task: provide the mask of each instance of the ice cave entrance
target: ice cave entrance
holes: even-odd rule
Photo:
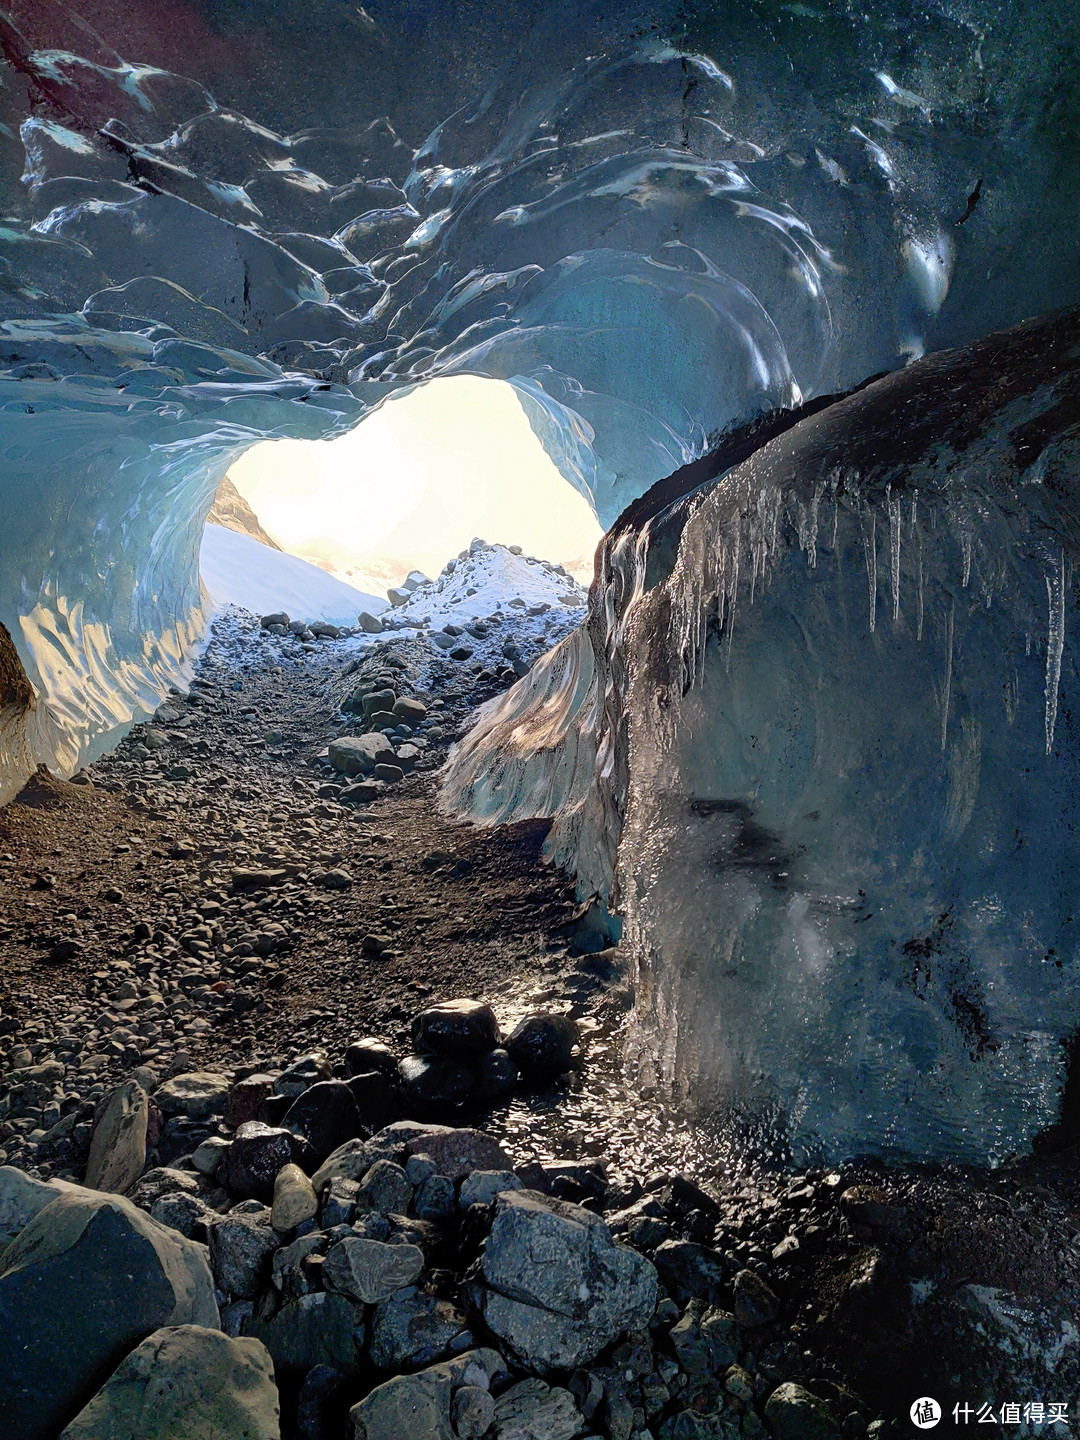
[[[273,440],[256,443],[233,464],[212,510],[202,549],[203,581],[215,603],[233,602],[257,611],[284,609],[296,615],[311,609],[310,617],[354,621],[357,608],[385,608],[388,592],[417,570],[433,577],[477,536],[559,565],[581,583],[589,583],[601,528],[587,501],[569,485],[543,449],[511,384],[470,376],[439,378],[387,401],[348,434],[330,441]]]

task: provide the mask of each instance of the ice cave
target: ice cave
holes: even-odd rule
[[[446,0],[9,0],[0,20],[0,305],[0,803],[11,801],[41,766],[66,779],[110,752],[191,678],[209,618],[198,562],[204,522],[222,478],[258,443],[339,438],[427,386],[466,376],[507,383],[564,483],[587,501],[603,531],[584,620],[477,711],[439,775],[441,811],[484,830],[550,820],[545,847],[608,942],[630,957],[634,998],[623,1057],[630,1086],[780,1164],[827,1167],[854,1162],[1000,1167],[1075,1125],[1080,1000],[1080,700],[1073,605],[1080,550],[1080,10],[1072,0],[809,0],[503,0]],[[832,1432],[772,1429],[783,1440]]]

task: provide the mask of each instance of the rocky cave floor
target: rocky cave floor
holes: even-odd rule
[[[1074,1134],[1051,1134],[1033,1156],[993,1170],[856,1164],[791,1172],[673,1120],[652,1097],[626,1093],[618,1053],[632,998],[626,958],[599,939],[565,878],[542,861],[543,823],[484,830],[439,813],[435,774],[476,705],[515,680],[502,646],[542,648],[537,625],[515,632],[521,612],[482,626],[456,659],[424,637],[296,638],[236,612],[219,617],[190,688],[72,783],[40,773],[0,816],[0,1158],[0,1294],[10,1334],[42,1322],[3,1301],[4,1277],[58,1180],[114,1191],[208,1251],[224,1332],[263,1339],[275,1364],[284,1435],[320,1440],[490,1436],[497,1440],[559,1440],[577,1435],[664,1440],[773,1434],[780,1440],[851,1440],[909,1428],[908,1406],[920,1394],[973,1407],[990,1405],[997,1429],[1072,1436],[1078,1386],[1080,1152]],[[331,769],[326,747],[344,735],[372,734],[356,686],[413,720],[352,778]],[[65,1354],[38,1380],[37,1413],[68,1418],[109,1373],[86,1336],[87,1374]],[[46,1421],[16,1433],[58,1435]]]

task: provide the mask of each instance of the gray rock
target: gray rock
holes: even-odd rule
[[[332,1078],[332,1068],[326,1052],[322,1050],[315,1050],[296,1059],[278,1075],[273,1084],[274,1094],[296,1098],[314,1085]]]
[[[382,1041],[375,1037],[364,1037],[349,1045],[345,1052],[344,1059],[346,1077],[351,1077],[377,1071],[391,1077],[396,1071],[397,1060],[390,1048]]]
[[[362,1179],[378,1159],[402,1161],[407,1157],[407,1146],[414,1141],[427,1142],[432,1135],[450,1133],[450,1127],[402,1119],[386,1127],[367,1140],[355,1139],[346,1142],[330,1155],[312,1176],[312,1184],[319,1194],[334,1177],[358,1181]]]
[[[491,1426],[495,1417],[495,1403],[488,1389],[478,1385],[463,1385],[453,1394],[450,1413],[451,1425],[458,1440],[479,1440]]]
[[[81,1193],[83,1188],[62,1180],[40,1181],[11,1166],[2,1166],[0,1170],[0,1243],[12,1240],[46,1206],[62,1194]]]
[[[98,1393],[63,1432],[61,1440],[193,1440],[227,1436],[255,1440],[280,1440],[278,1395],[269,1354],[258,1340],[232,1339],[215,1330],[187,1325],[159,1329],[142,1341],[121,1363]]]
[[[777,1387],[766,1400],[763,1413],[767,1425],[777,1440],[837,1440],[840,1431],[829,1407],[805,1388],[793,1382],[787,1382]]]
[[[293,1164],[287,1164],[279,1171],[275,1179],[271,1212],[271,1224],[274,1230],[280,1233],[290,1232],[305,1221],[314,1217],[318,1209],[318,1200],[310,1181],[300,1168]]]
[[[163,1196],[181,1193],[199,1196],[201,1176],[169,1167],[157,1167],[146,1172],[138,1182],[128,1197],[139,1207],[148,1210]]]
[[[738,1327],[734,1316],[725,1311],[707,1307],[703,1301],[693,1299],[687,1306],[685,1312],[669,1333],[672,1346],[682,1368],[689,1375],[702,1375],[721,1372],[736,1361],[739,1340]]]
[[[382,1213],[406,1214],[412,1201],[413,1191],[404,1169],[392,1161],[381,1159],[375,1162],[363,1177],[358,1189],[355,1202],[358,1211],[374,1211]]]
[[[489,1204],[503,1191],[520,1190],[524,1187],[516,1174],[509,1170],[474,1170],[462,1181],[458,1195],[458,1203],[461,1209],[465,1209],[474,1204]]]
[[[451,1303],[409,1287],[398,1290],[376,1308],[371,1325],[370,1359],[377,1368],[387,1370],[417,1365],[428,1365],[446,1355],[455,1340],[467,1334],[465,1319]]]
[[[324,1189],[321,1201],[320,1223],[327,1230],[338,1224],[350,1224],[354,1216],[356,1195],[359,1187],[357,1182],[334,1176]]]
[[[210,1228],[220,1217],[198,1196],[182,1192],[174,1192],[161,1196],[150,1208],[150,1217],[160,1224],[176,1230],[187,1238],[208,1245]]]
[[[343,1239],[328,1250],[323,1268],[323,1284],[328,1289],[338,1291],[365,1304],[377,1304],[388,1299],[396,1290],[413,1285],[419,1278],[425,1265],[423,1251],[411,1244],[387,1244],[374,1240],[357,1237]]]
[[[647,1327],[656,1305],[659,1290],[655,1268],[644,1257],[615,1243],[604,1220],[587,1210],[528,1190],[501,1193],[496,1202],[496,1215],[481,1263],[479,1280],[470,1292],[488,1326],[527,1368],[542,1373],[554,1368],[569,1369],[588,1364],[621,1333]]]
[[[191,1157],[194,1167],[201,1173],[211,1177],[215,1175],[231,1142],[220,1136],[210,1136],[197,1146]]]
[[[288,1371],[307,1371],[323,1363],[346,1373],[353,1373],[357,1366],[359,1345],[362,1338],[362,1315],[344,1295],[318,1292],[304,1295],[287,1303],[268,1321],[251,1320],[246,1328],[246,1333],[260,1339],[269,1351],[277,1369]]]
[[[427,716],[427,707],[420,701],[410,697],[400,697],[395,702],[392,708],[393,714],[411,726],[415,726],[424,720]]]
[[[367,633],[380,633],[383,629],[383,622],[379,617],[368,612],[363,611],[358,614],[357,621],[360,629]]]
[[[253,1217],[231,1214],[218,1220],[210,1232],[210,1257],[215,1280],[222,1291],[240,1299],[254,1299],[258,1294],[264,1279],[269,1271],[270,1257],[280,1245],[280,1239],[273,1229],[260,1223]]]
[[[406,1142],[407,1153],[424,1153],[436,1163],[438,1173],[457,1181],[479,1169],[508,1171],[512,1169],[511,1158],[492,1137],[479,1130],[468,1128],[442,1128]]]
[[[732,1282],[734,1297],[734,1311],[736,1319],[741,1326],[752,1327],[771,1323],[777,1316],[779,1309],[779,1299],[765,1281],[752,1270],[744,1269],[736,1274]]]
[[[713,1305],[721,1304],[729,1294],[731,1267],[717,1250],[691,1241],[674,1240],[662,1243],[655,1252],[654,1261],[662,1282],[678,1304],[684,1305],[693,1299],[699,1299]]]
[[[334,770],[347,775],[371,774],[378,763],[394,763],[394,750],[392,745],[381,732],[373,732],[364,735],[340,737],[329,744],[328,751],[328,762]]]
[[[350,1411],[351,1440],[456,1440],[451,1421],[451,1396],[456,1386],[486,1391],[493,1380],[505,1371],[501,1357],[493,1350],[479,1348],[413,1374],[393,1377],[374,1389]]]
[[[541,1012],[523,1018],[506,1039],[505,1049],[524,1074],[539,1081],[554,1078],[572,1068],[573,1062],[572,1052],[579,1039],[577,1023],[568,1016],[549,1012]]]
[[[494,1406],[495,1434],[498,1440],[571,1440],[585,1429],[585,1421],[570,1392],[559,1387],[554,1387],[537,1378],[530,1377],[519,1382],[501,1394]]]
[[[85,1178],[85,1185],[91,1189],[125,1194],[141,1176],[146,1160],[146,1141],[149,1106],[147,1094],[137,1081],[129,1080],[108,1093],[100,1104],[92,1136]]]
[[[454,1183],[449,1177],[435,1174],[425,1179],[419,1187],[413,1201],[413,1212],[419,1219],[436,1222],[445,1220],[454,1215],[456,1207]]]
[[[229,1079],[220,1073],[198,1071],[174,1076],[163,1083],[154,1093],[154,1101],[164,1116],[182,1115],[192,1119],[204,1119],[223,1112],[230,1087]]]
[[[195,1324],[217,1329],[219,1321],[211,1274],[203,1248],[162,1227],[124,1198],[74,1187],[37,1213],[0,1257],[0,1329],[7,1361],[0,1369],[0,1412],[4,1417],[4,1440],[49,1440],[94,1394],[128,1352],[161,1326]]]
[[[320,1256],[325,1252],[328,1241],[326,1234],[316,1231],[299,1238],[290,1245],[283,1247],[275,1252],[272,1259],[272,1278],[274,1286],[286,1299],[294,1299],[317,1290],[320,1286],[314,1282],[311,1266],[304,1263],[312,1256]]]

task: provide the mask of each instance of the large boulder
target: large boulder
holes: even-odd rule
[[[270,1357],[262,1343],[252,1339],[229,1339],[221,1332],[191,1325],[158,1329],[143,1341],[122,1362],[95,1397],[64,1430],[61,1440],[220,1440],[224,1437],[242,1437],[246,1440],[280,1440],[279,1405]]]
[[[377,1304],[387,1299],[398,1289],[412,1285],[419,1279],[425,1264],[423,1252],[417,1247],[408,1243],[390,1244],[357,1236],[344,1238],[327,1251],[322,1272],[323,1288],[340,1292],[365,1304]]]
[[[414,1048],[418,1053],[441,1055],[466,1061],[495,1048],[499,1042],[499,1026],[494,1012],[489,1005],[469,999],[439,1002],[429,1007],[416,1016],[412,1023],[411,1036]]]
[[[409,1375],[395,1376],[376,1387],[350,1411],[352,1440],[457,1440],[451,1420],[451,1409],[454,1392],[463,1389],[488,1389],[492,1381],[506,1372],[501,1356],[492,1349],[477,1349]]]
[[[219,1073],[199,1071],[176,1075],[164,1082],[154,1093],[154,1100],[162,1114],[168,1116],[179,1115],[198,1120],[222,1114],[230,1091],[229,1077]]]
[[[38,1212],[0,1258],[0,1326],[5,1362],[0,1368],[0,1406],[5,1440],[41,1440],[54,1436],[91,1397],[129,1351],[161,1326],[193,1324],[218,1329],[219,1319],[211,1274],[203,1248],[162,1227],[124,1198],[74,1187]]]
[[[658,1284],[655,1268],[645,1257],[615,1243],[604,1220],[586,1209],[527,1190],[502,1192],[496,1200],[496,1216],[485,1247],[478,1280],[470,1287],[470,1296],[491,1332],[504,1341],[515,1358],[526,1368],[541,1373],[587,1365],[609,1344],[628,1331],[646,1328],[657,1304]]]
[[[267,1126],[255,1120],[241,1125],[219,1168],[218,1176],[230,1193],[238,1199],[254,1198],[267,1203],[272,1201],[276,1176],[285,1165],[294,1164],[306,1171],[314,1168],[316,1157],[305,1139],[286,1128]]]
[[[785,1382],[772,1391],[765,1403],[764,1416],[769,1429],[777,1440],[838,1440],[840,1430],[829,1406],[801,1385],[793,1382]]]
[[[12,1166],[2,1166],[0,1170],[0,1244],[15,1238],[42,1209],[62,1194],[81,1193],[83,1188],[61,1180],[41,1181]]]
[[[146,1092],[133,1078],[114,1088],[104,1099],[98,1111],[91,1141],[85,1177],[85,1186],[100,1191],[126,1193],[141,1176],[145,1163],[149,1102]]]
[[[313,1084],[295,1099],[282,1120],[282,1126],[307,1140],[320,1162],[349,1139],[360,1137],[362,1130],[361,1119],[352,1090],[344,1081],[327,1080]]]
[[[368,774],[372,772],[376,764],[393,762],[395,753],[392,745],[382,733],[375,732],[364,735],[342,737],[331,742],[328,748],[328,760],[334,770],[347,775]]]
[[[327,1365],[345,1373],[352,1373],[357,1368],[359,1352],[363,1342],[363,1310],[341,1294],[317,1292],[303,1295],[287,1303],[268,1321],[251,1320],[246,1324],[245,1333],[263,1341],[279,1371],[305,1372],[319,1365]]]

